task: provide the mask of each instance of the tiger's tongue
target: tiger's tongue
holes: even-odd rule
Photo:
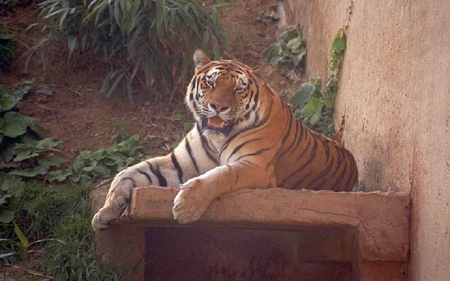
[[[213,127],[219,128],[223,128],[226,124],[220,117],[216,116],[213,117],[208,119],[208,126]]]

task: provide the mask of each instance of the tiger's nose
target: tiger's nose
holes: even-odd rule
[[[210,103],[209,106],[218,113],[222,112],[228,109],[230,107],[226,106],[223,106],[218,104]]]

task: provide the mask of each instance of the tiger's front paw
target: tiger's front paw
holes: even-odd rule
[[[98,230],[103,229],[108,227],[110,222],[118,218],[122,213],[128,204],[128,200],[122,196],[115,196],[117,197],[112,196],[111,198],[107,198],[105,205],[95,214],[92,220],[92,226],[94,230]]]
[[[181,186],[181,190],[177,195],[174,200],[174,205],[172,209],[172,212],[175,220],[182,224],[185,224],[196,221],[201,217],[214,198],[207,194],[207,189],[203,187],[200,180],[195,181],[190,181],[184,185]]]

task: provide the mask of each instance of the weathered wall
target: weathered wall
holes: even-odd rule
[[[411,1],[377,0],[355,0],[351,19],[347,33],[348,42],[337,101],[336,118],[345,115],[346,119],[344,135],[345,145],[354,153],[358,163],[362,186],[367,190],[411,191],[413,201],[410,276],[410,280],[447,280],[450,274],[450,177],[450,3],[446,0]],[[350,1],[324,1],[294,0],[296,20],[301,24],[308,43],[307,75],[326,77],[328,54],[335,33],[344,23]]]

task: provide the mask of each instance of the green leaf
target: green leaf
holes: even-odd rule
[[[178,10],[179,14],[183,19],[185,25],[187,24],[188,27],[195,32],[195,33],[199,38],[201,37],[198,29],[197,26],[196,22],[185,8],[181,8],[179,9]]]
[[[46,134],[46,129],[34,118],[28,117],[24,117],[30,129],[39,136],[39,137],[44,138]]]
[[[27,238],[26,237],[16,224],[14,224],[14,231],[16,235],[19,239],[21,241],[22,247],[26,249],[28,248],[30,244]]]
[[[53,156],[49,158],[38,158],[38,164],[47,168],[54,167],[60,167],[62,164],[67,162],[68,160],[62,157],[58,156]]]
[[[106,166],[99,164],[101,165],[96,165],[94,168],[93,172],[97,175],[106,176],[106,175],[110,175],[111,173],[110,168],[109,170]]]
[[[9,94],[3,93],[1,93],[0,96],[0,112],[9,110],[15,107],[19,100],[18,98]]]
[[[311,97],[314,92],[316,86],[310,83],[304,83],[296,93],[291,97],[290,102],[290,103],[294,105],[303,106]]]
[[[53,96],[53,91],[46,85],[41,85],[37,87],[36,92],[37,94],[41,94],[49,96]]]
[[[47,173],[48,169],[42,166],[37,166],[31,169],[15,170],[14,170],[8,173],[8,175],[13,175],[17,176],[28,177],[30,178],[35,177],[38,175],[44,175]]]
[[[282,51],[283,51],[281,46],[280,43],[276,43],[274,44],[273,44],[268,47],[261,52],[261,55],[267,58],[270,64],[275,65],[283,59],[284,57],[282,53]]]
[[[17,96],[18,100],[22,99],[23,97],[24,96],[30,92],[31,88],[32,81],[25,81],[12,93],[16,98]]]
[[[72,166],[72,170],[76,173],[82,172],[81,171],[85,165],[85,163],[90,153],[90,151],[81,151],[77,157],[76,157],[74,162]]]
[[[286,44],[289,49],[294,50],[299,49],[302,44],[302,38],[298,37],[292,39]]]
[[[106,151],[106,149],[102,148],[98,150],[91,153],[90,154],[88,158],[91,161],[100,160],[104,158]]]
[[[315,97],[311,97],[305,106],[302,111],[302,117],[307,118],[307,117],[311,117],[316,111],[318,106],[320,106],[320,101],[319,99]]]
[[[19,177],[13,176],[8,174],[6,176],[1,184],[1,190],[3,191],[7,191],[7,193],[16,196],[20,196],[24,190],[24,186],[21,178]]]
[[[11,223],[13,221],[14,217],[14,212],[12,211],[5,211],[1,213],[0,214],[0,222],[6,224]],[[1,260],[1,256],[0,258]]]
[[[316,106],[314,114],[312,115],[310,119],[310,123],[311,125],[315,125],[320,119],[321,118],[322,110],[323,106],[319,104],[319,105]]]
[[[94,170],[95,169],[95,165],[98,163],[96,162],[92,163],[94,164],[93,166],[88,166],[83,168],[82,170],[85,172],[90,172]]]
[[[18,151],[16,157],[14,157],[13,161],[18,162],[20,162],[27,159],[34,157],[39,156],[39,153],[32,151],[34,150],[28,150],[23,149],[19,150]],[[17,152],[17,149],[16,150]]]
[[[211,38],[212,45],[212,49],[214,56],[214,57],[218,59],[220,53],[219,49],[219,45],[217,37],[214,35],[212,35]]]
[[[332,44],[332,48],[331,53],[332,51],[332,56],[338,54],[343,54],[344,51],[346,46],[346,38],[345,34],[341,28],[337,33]]]
[[[19,136],[24,134],[26,132],[28,125],[24,117],[18,113],[16,112],[9,111],[4,115],[3,120],[4,121],[3,132],[4,135],[13,138],[15,138]]]
[[[41,140],[40,140],[36,143],[35,147],[41,150],[46,150],[48,149],[58,147],[56,148],[61,148],[62,141],[58,141],[54,142],[52,138],[46,138]]]
[[[62,182],[66,180],[71,174],[72,173],[63,173],[63,171],[61,170],[56,170],[48,173],[48,180],[51,182],[55,181],[60,182]]]

